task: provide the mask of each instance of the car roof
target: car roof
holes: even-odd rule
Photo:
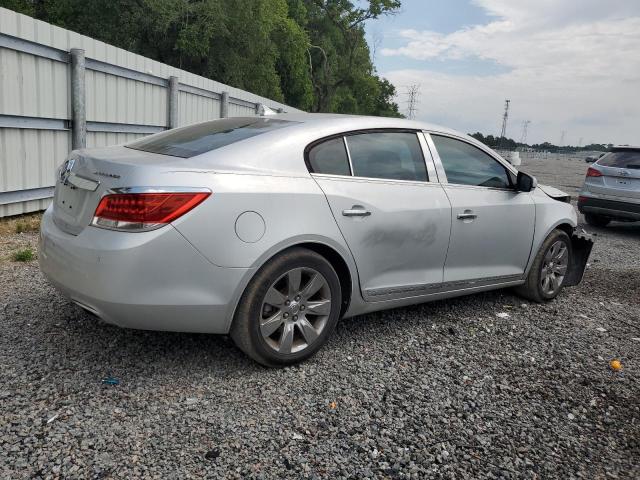
[[[258,118],[292,122],[288,126],[268,131],[183,160],[180,164],[186,168],[203,168],[220,173],[256,173],[274,175],[308,175],[308,170],[301,156],[302,152],[310,145],[320,140],[354,132],[391,129],[406,130],[420,130],[451,135],[462,138],[481,149],[488,148],[472,137],[448,128],[426,122],[397,118],[334,114],[281,113],[270,115],[265,115]],[[248,121],[257,119],[255,117],[240,117]],[[260,155],[252,155],[247,152],[260,152]]]
[[[335,126],[337,130],[349,131],[349,125],[354,126],[353,130],[376,128],[390,128],[424,130],[446,133],[467,137],[467,135],[449,128],[436,124],[420,121],[401,118],[370,116],[327,113],[284,113],[275,115],[272,117],[284,120],[306,124],[311,128],[316,128],[320,126]]]

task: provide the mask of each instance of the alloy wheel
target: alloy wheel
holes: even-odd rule
[[[331,293],[329,285],[325,277],[316,270],[306,267],[300,267],[289,270],[270,286],[266,294],[261,307],[260,332],[265,343],[279,354],[290,354],[299,352],[307,348],[317,340],[325,327],[331,312]]]
[[[568,246],[562,240],[556,240],[547,251],[544,257],[541,274],[541,286],[544,293],[548,295],[554,295],[560,288],[567,271],[569,258]]]

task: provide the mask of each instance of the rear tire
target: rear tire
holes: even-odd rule
[[[607,226],[611,221],[611,219],[600,215],[592,214],[584,214],[585,220],[591,226],[603,228]]]
[[[515,288],[515,292],[526,299],[539,303],[551,300],[557,297],[562,290],[564,280],[571,266],[572,248],[569,236],[563,230],[554,230],[542,244],[534,260],[524,285]]]
[[[257,362],[270,367],[291,365],[307,359],[317,352],[325,343],[338,321],[342,302],[339,278],[330,263],[318,253],[302,248],[292,248],[269,260],[256,274],[247,287],[239,302],[230,333],[231,337],[240,349]]]

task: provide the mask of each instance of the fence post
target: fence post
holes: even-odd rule
[[[223,91],[221,95],[220,104],[220,118],[228,118],[229,95],[227,91]]]
[[[86,148],[86,136],[87,132],[86,123],[86,101],[85,78],[85,50],[74,48],[70,50],[71,66],[71,91],[72,143],[72,150]]]
[[[168,129],[176,128],[178,125],[178,101],[179,81],[177,76],[169,76],[168,101]]]

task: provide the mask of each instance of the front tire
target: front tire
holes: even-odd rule
[[[563,288],[563,282],[568,272],[572,256],[572,248],[569,236],[563,230],[554,230],[542,244],[534,260],[524,285],[518,287],[514,290],[521,296],[532,301],[540,303],[551,300],[557,297]]]
[[[611,221],[611,219],[600,215],[590,214],[586,214],[584,215],[586,223],[592,226],[597,227],[603,228],[607,226]]]
[[[271,259],[259,270],[247,287],[239,303],[230,334],[236,345],[250,357],[265,366],[286,366],[306,360],[320,349],[334,329],[339,318],[342,301],[339,278],[330,263],[318,253],[302,248],[292,248]]]

